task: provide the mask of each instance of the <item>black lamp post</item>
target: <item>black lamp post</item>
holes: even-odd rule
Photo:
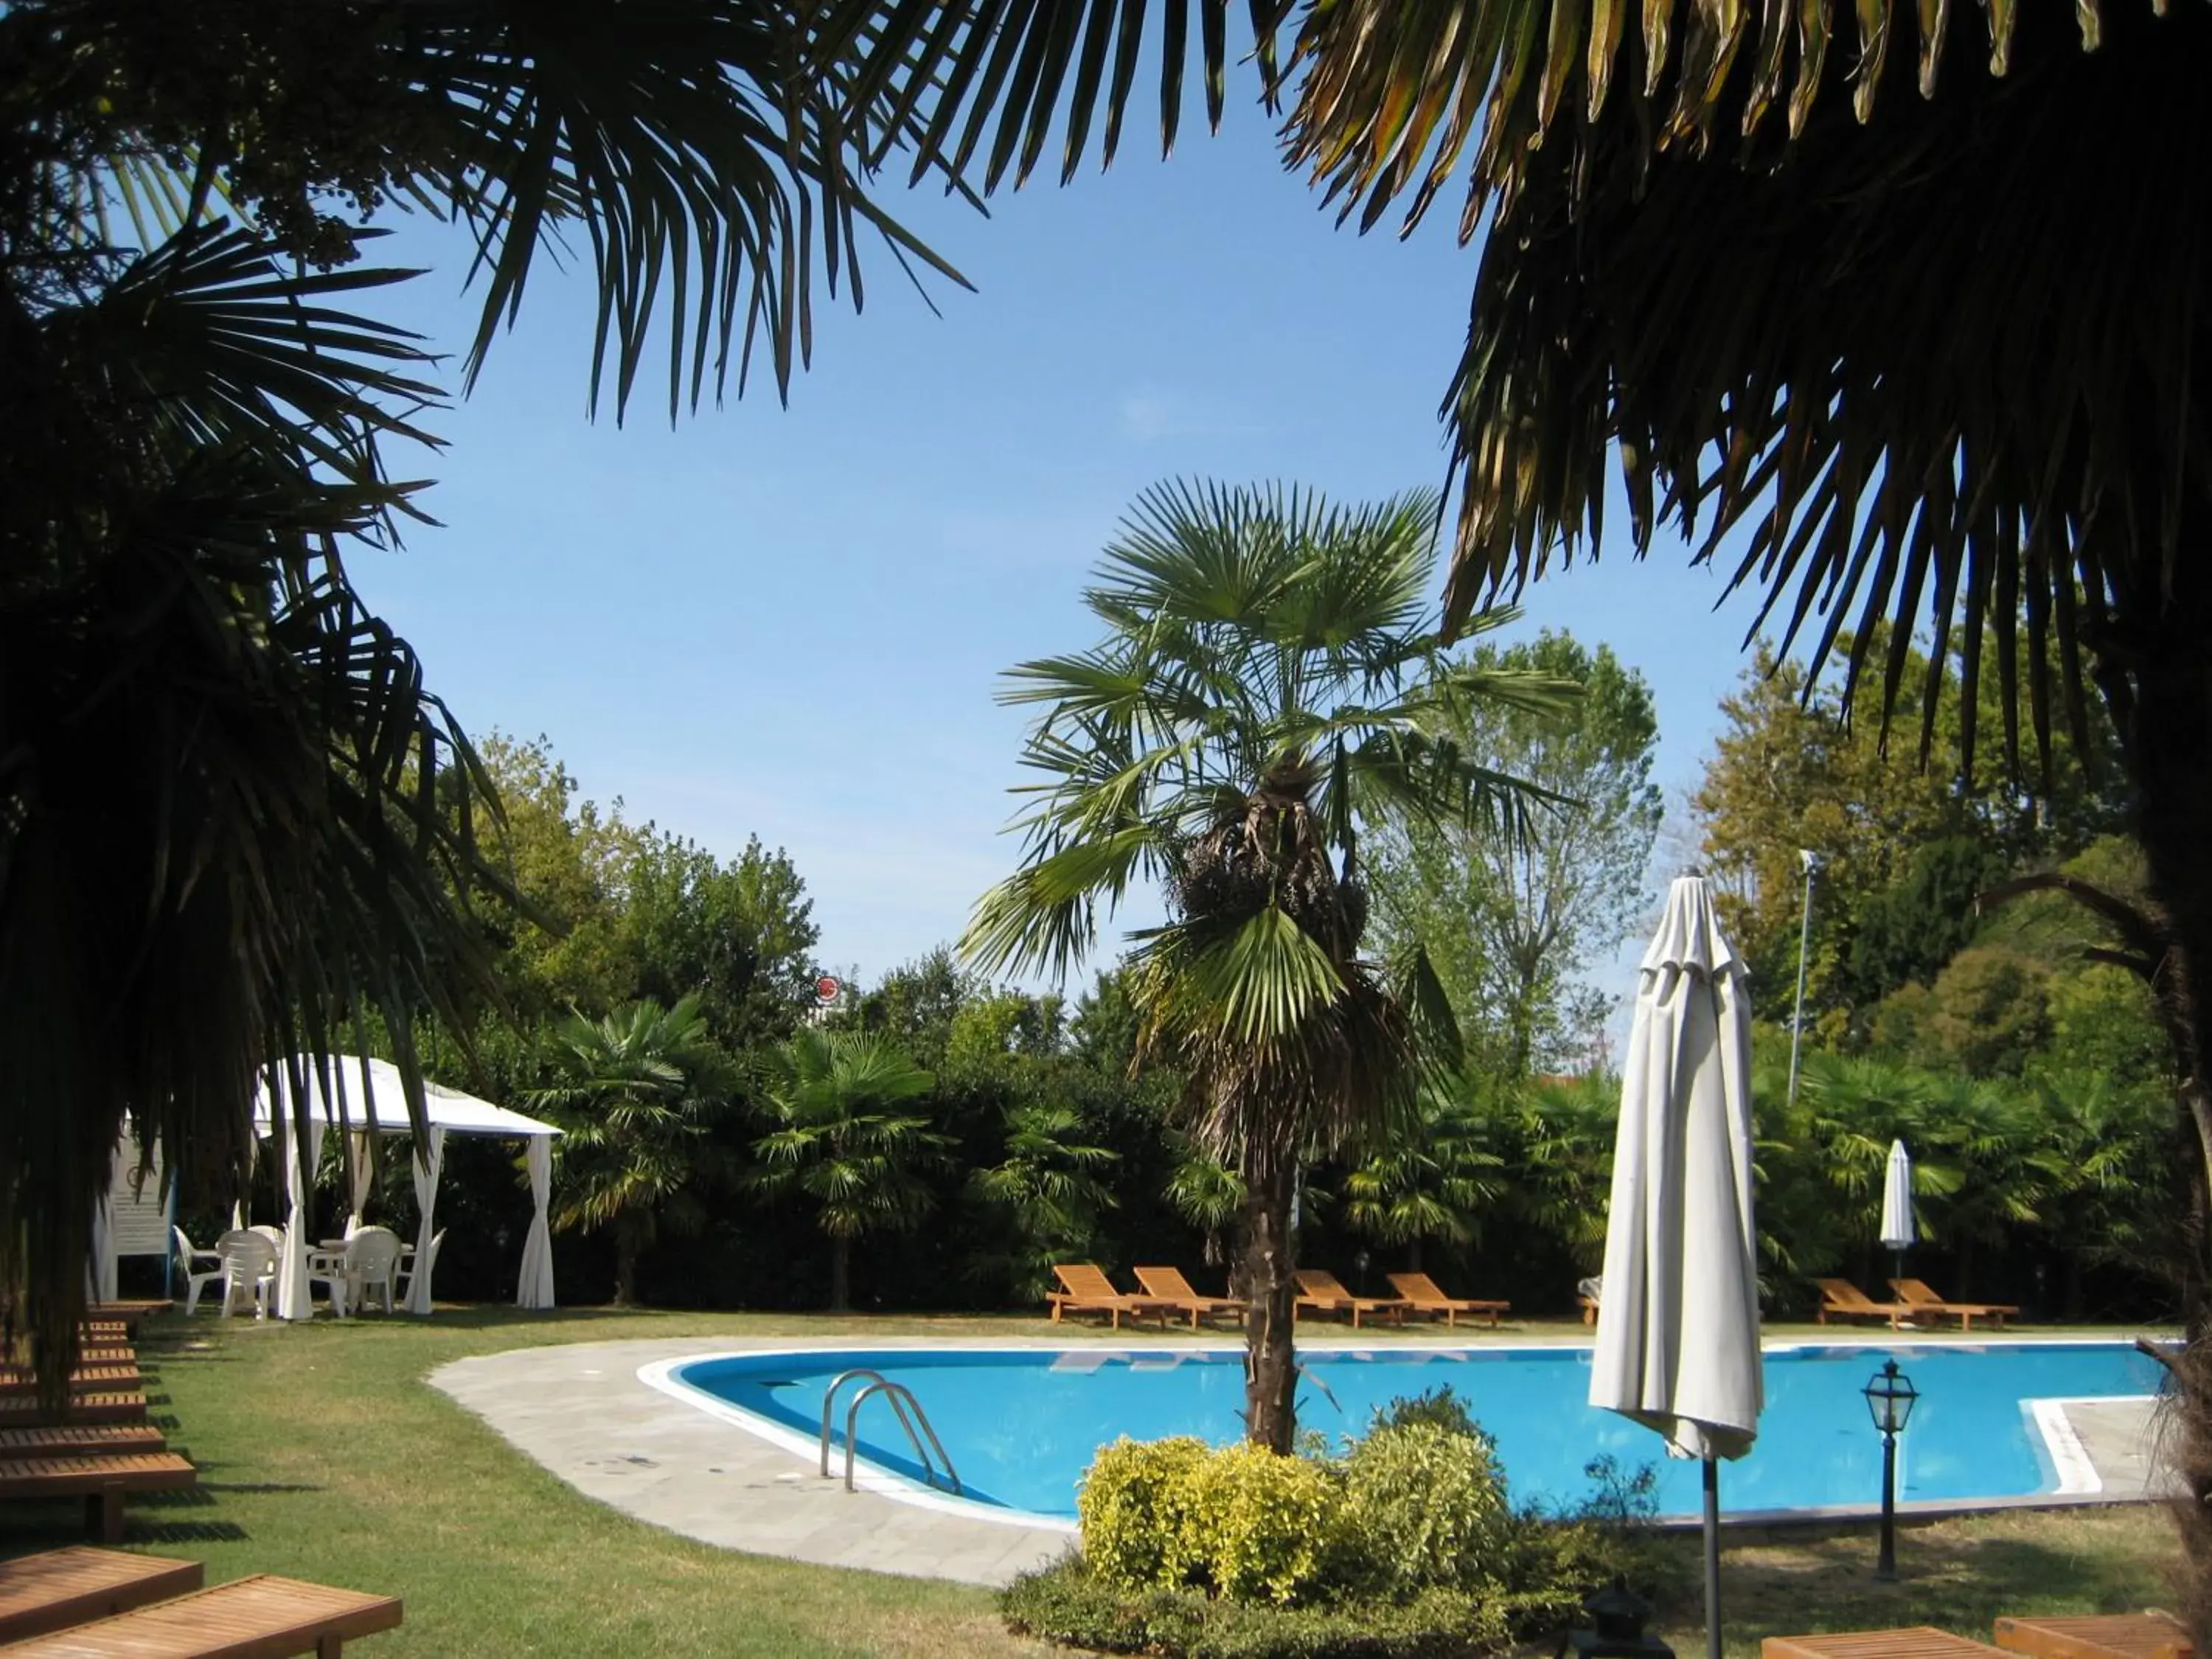
[[[1875,1425],[1883,1436],[1882,1508],[1879,1557],[1875,1576],[1880,1582],[1894,1582],[1897,1577],[1894,1546],[1896,1437],[1905,1430],[1918,1394],[1908,1377],[1902,1374],[1893,1358],[1862,1389]]]

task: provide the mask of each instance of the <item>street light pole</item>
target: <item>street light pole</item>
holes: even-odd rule
[[[1793,1108],[1798,1087],[1802,1029],[1802,1017],[1807,977],[1810,919],[1814,879],[1820,863],[1814,852],[1800,848],[1799,854],[1805,880],[1801,926],[1800,958],[1792,1024],[1792,1039],[1787,1089],[1787,1103]]]
[[[1878,1559],[1874,1577],[1877,1582],[1893,1583],[1897,1581],[1895,1553],[1895,1471],[1897,1436],[1893,1430],[1884,1429],[1881,1515]]]

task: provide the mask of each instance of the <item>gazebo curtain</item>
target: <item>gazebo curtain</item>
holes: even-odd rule
[[[300,1145],[292,1123],[277,1121],[271,1142],[282,1150],[287,1200],[287,1218],[278,1280],[278,1316],[289,1321],[312,1318],[313,1310],[307,1277],[312,1196],[315,1173],[319,1168],[324,1124],[312,1116],[307,1122],[305,1146]]]
[[[413,1178],[420,1218],[407,1304],[410,1313],[426,1316],[432,1311],[432,1247],[434,1237],[434,1200],[441,1173],[446,1129],[434,1125],[427,1130],[427,1147],[418,1141],[414,1153]]]
[[[551,1145],[550,1137],[532,1137],[526,1145],[526,1164],[534,1212],[526,1242],[515,1304],[525,1309],[543,1310],[555,1306],[554,1273],[548,1216]]]

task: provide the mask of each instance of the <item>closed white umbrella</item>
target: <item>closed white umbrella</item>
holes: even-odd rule
[[[1738,1458],[1752,1449],[1763,1400],[1753,1194],[1749,1007],[1744,965],[1722,932],[1705,880],[1692,874],[1672,883],[1658,933],[1641,962],[1634,1021],[1626,1060],[1589,1402],[1628,1416],[1664,1436],[1669,1455],[1701,1459],[1705,1475],[1708,1652],[1719,1655],[1717,1460]]]
[[[1912,1197],[1912,1166],[1909,1152],[1901,1139],[1893,1140],[1887,1159],[1880,1233],[1881,1245],[1893,1252],[1898,1276],[1903,1277],[1904,1253],[1917,1241]]]

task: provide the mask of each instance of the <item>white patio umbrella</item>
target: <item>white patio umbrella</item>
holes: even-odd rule
[[[1672,883],[1659,931],[1640,964],[1638,994],[1625,1068],[1589,1403],[1625,1414],[1664,1436],[1669,1455],[1699,1458],[1704,1465],[1707,1644],[1713,1659],[1720,1655],[1717,1460],[1741,1457],[1753,1443],[1763,1401],[1753,1190],[1748,1000],[1744,965],[1722,932],[1704,879],[1690,874]]]
[[[1902,1277],[1904,1253],[1917,1241],[1912,1197],[1912,1167],[1910,1154],[1901,1139],[1894,1139],[1888,1155],[1880,1230],[1881,1243],[1893,1253],[1898,1276]]]

